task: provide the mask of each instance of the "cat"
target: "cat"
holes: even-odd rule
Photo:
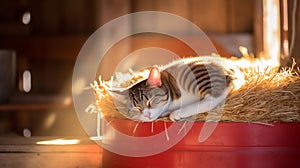
[[[118,89],[111,89],[111,92],[116,105],[121,113],[126,117],[130,119],[145,122],[150,122],[162,117],[169,116],[170,120],[175,121],[179,121],[200,113],[208,112],[223,102],[224,102],[227,96],[234,86],[235,74],[240,73],[238,68],[232,65],[227,59],[213,56],[201,56],[197,57],[178,59],[166,65],[160,66],[156,66],[150,67],[149,77],[126,88]]]

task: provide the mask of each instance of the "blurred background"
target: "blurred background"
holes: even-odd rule
[[[173,13],[191,21],[201,28],[211,39],[217,48],[220,55],[228,57],[232,55],[241,56],[238,46],[246,46],[250,52],[257,54],[262,51],[262,0],[153,0],[149,1],[143,0],[0,0],[0,56],[0,82],[0,135],[5,136],[9,135],[34,136],[84,136],[85,134],[76,115],[72,102],[72,73],[77,56],[82,46],[89,36],[102,25],[125,14],[141,11],[161,11]],[[107,58],[113,57],[120,58],[110,64],[116,66],[122,57],[144,47],[162,47],[172,51],[182,57],[195,54],[179,41],[163,35],[151,34],[137,35],[121,41],[111,48],[107,54]],[[300,52],[300,48],[296,47],[291,52],[293,56]],[[289,5],[287,14],[291,15],[293,6]],[[282,37],[287,39],[291,38],[289,34],[285,32]],[[295,47],[299,43],[299,35],[296,34]],[[103,78],[108,78],[113,72],[108,72]],[[105,65],[100,65],[99,69],[106,70]],[[288,4],[292,4],[293,0],[288,0]],[[292,23],[289,16],[288,24]]]

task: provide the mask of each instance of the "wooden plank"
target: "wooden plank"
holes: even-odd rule
[[[10,101],[8,103],[0,104],[0,111],[4,111],[29,110],[36,110],[61,109],[68,110],[73,109],[73,107],[71,95],[31,95],[21,94],[17,94],[10,97]]]
[[[45,0],[42,1],[28,2],[28,6],[24,8],[26,9],[30,5],[30,11],[32,14],[32,21],[31,25],[33,34],[42,34],[46,35],[63,34],[88,34],[95,30],[95,17],[94,10],[90,10],[94,8],[94,1],[79,0],[73,1],[75,0],[63,0],[61,1]]]
[[[191,0],[165,0],[163,1],[159,0],[155,0],[155,10],[159,11],[166,12],[181,16],[182,17],[189,19],[190,15],[192,11],[189,9],[192,7],[191,4]]]
[[[255,55],[259,55],[263,50],[263,13],[262,0],[255,0],[255,5],[254,12],[255,10],[254,21],[254,41]]]
[[[163,0],[165,1],[156,0],[156,8],[155,10],[163,12],[167,12],[173,14],[174,14],[187,19],[192,19],[190,18],[192,11],[190,10],[188,10],[192,7],[190,3],[190,0]],[[174,31],[174,24],[170,23],[166,20],[159,17],[156,21],[157,26],[161,27],[165,32],[171,32],[173,29]],[[189,24],[182,24],[176,26],[176,30],[179,30],[179,32],[174,32],[177,33],[188,33],[189,29]]]
[[[136,12],[143,11],[151,11],[164,12],[177,15],[184,18],[189,19],[190,19],[191,14],[191,10],[188,9],[192,6],[191,5],[190,0],[166,0],[162,1],[160,0],[144,1],[134,0],[132,4],[133,8],[132,7],[132,11]],[[170,23],[169,20],[162,19],[159,15],[157,17],[151,20],[135,20],[133,26],[138,29],[147,27],[147,28],[155,26],[159,27],[159,28],[165,32],[169,32],[174,29],[174,24]],[[178,33],[182,33],[185,32],[189,29],[188,25],[183,25],[181,24],[176,27],[180,32]]]
[[[0,153],[0,167],[14,168],[18,168],[22,167],[23,168],[70,168],[81,167],[88,168],[101,167],[102,162],[100,154],[88,153]]]
[[[21,24],[20,25],[20,21],[18,22],[2,23],[0,23],[0,36],[4,37],[11,36],[26,36],[30,34],[31,28],[30,26],[25,26]]]
[[[300,27],[300,3],[299,1],[295,2],[295,0],[289,0],[288,2],[289,14],[288,12],[289,18],[289,29],[290,49],[289,62],[286,64],[291,65],[292,63],[292,59],[294,58],[298,66],[300,65],[300,46],[299,48],[300,42],[300,35],[299,31]],[[296,4],[297,6],[294,5]],[[295,14],[294,12],[295,10]],[[294,14],[296,15],[293,15]]]
[[[123,1],[117,0],[103,0],[99,6],[101,10],[101,20],[102,24],[104,24],[110,21],[126,14],[130,13],[131,7],[131,1],[129,0],[121,0]]]
[[[288,6],[288,0],[284,0],[280,1],[280,15],[281,21],[280,19],[281,25],[281,38],[282,46],[281,44],[282,49],[280,61],[280,65],[282,66],[286,66],[289,58],[289,25],[288,16],[289,18],[288,11],[289,13]]]
[[[276,61],[276,64],[280,65],[281,45],[281,35],[280,14],[280,9],[279,5],[280,5],[279,1],[275,0],[263,0],[263,47],[264,57],[267,59],[274,61],[274,64]]]
[[[0,136],[0,145],[34,145],[39,141],[43,141],[57,139],[64,139],[68,140],[72,139],[76,139],[80,140],[78,144],[81,145],[94,145],[97,144],[88,137],[83,136],[75,137],[56,136],[34,136],[30,138],[27,138],[19,136],[8,136],[6,137]]]
[[[61,137],[35,137],[31,138],[13,137],[0,137],[0,167],[8,167],[12,168],[17,167],[23,167],[27,168],[36,167],[43,167],[47,168],[58,167],[101,167],[102,163],[102,151],[101,147],[94,142],[89,139],[85,137],[71,137],[67,138]],[[47,140],[63,139],[67,140],[79,140],[79,144],[69,145],[38,145],[37,142]]]
[[[133,12],[146,11],[150,11],[167,12],[173,14],[178,15],[187,19],[192,19],[190,18],[192,11],[189,9],[192,7],[191,0],[163,0],[165,1],[157,0],[147,1],[133,0],[132,3],[132,10]]]
[[[29,145],[0,145],[0,151],[3,153],[67,153],[65,152],[72,153],[101,153],[102,151],[101,147],[96,144],[76,145],[41,145],[31,144]]]
[[[146,1],[136,0],[132,0],[132,11],[134,12],[147,11],[151,11],[155,10],[156,4],[157,1],[153,0],[149,1],[150,0]]]
[[[0,111],[6,112],[9,111],[26,110],[41,110],[58,109],[71,109],[72,105],[66,105],[62,103],[29,103],[25,104],[23,103],[20,103],[16,104],[1,104],[0,107]]]
[[[228,8],[227,6],[229,5],[227,0],[200,0],[202,1],[197,0],[193,0],[192,3],[193,5],[191,9],[193,11],[192,16],[192,21],[197,25],[204,31],[210,33],[226,33],[229,31],[228,26],[228,18],[229,14],[227,10]]]
[[[21,57],[26,57],[27,59],[46,60],[74,61],[76,59],[79,52],[84,43],[88,36],[75,35],[77,36],[42,36],[22,37],[4,37],[0,38],[0,47],[3,48],[16,49],[18,58]]]
[[[227,2],[229,3],[228,7],[230,9],[226,10],[228,11],[229,33],[243,33],[248,32],[246,33],[253,32],[253,27],[254,19],[253,21],[254,13],[254,1],[252,0],[242,0],[244,1],[238,0],[231,0]]]

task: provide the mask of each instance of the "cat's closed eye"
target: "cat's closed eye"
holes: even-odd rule
[[[134,106],[135,110],[137,110],[141,112],[142,110],[143,112],[143,108],[140,106],[135,106],[135,108]]]

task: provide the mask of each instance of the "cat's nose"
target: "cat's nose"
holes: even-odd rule
[[[146,113],[142,115],[145,117],[151,119],[151,114],[150,113]]]

